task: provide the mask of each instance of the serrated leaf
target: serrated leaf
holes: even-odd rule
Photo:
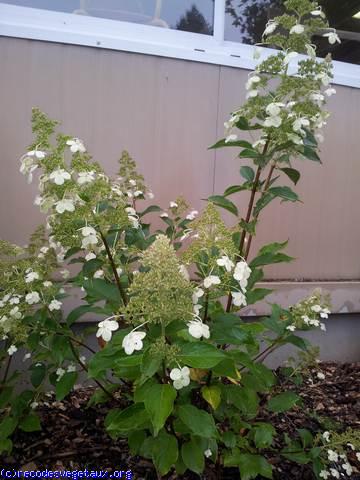
[[[161,476],[165,475],[169,472],[171,468],[176,462],[178,458],[178,445],[176,437],[167,433],[163,430],[153,441],[152,448],[152,458],[155,465],[156,469]]]
[[[192,438],[191,441],[187,442],[182,445],[181,451],[181,455],[184,463],[188,469],[200,475],[203,472],[205,463],[204,460],[204,453],[200,439]]]
[[[291,168],[282,168],[278,170],[280,170],[288,176],[288,177],[294,184],[295,185],[297,184],[300,178],[300,173],[298,170]]]
[[[294,392],[289,391],[287,392],[283,392],[270,399],[268,402],[267,407],[271,412],[278,413],[283,412],[289,410],[294,406],[298,404],[302,399]]]
[[[120,435],[134,430],[139,429],[149,421],[149,417],[142,403],[137,403],[126,408],[121,410],[117,409],[110,410],[105,419],[105,426],[110,436],[114,438]]]
[[[56,383],[56,399],[57,401],[61,401],[72,389],[76,381],[78,376],[77,372],[66,372]]]
[[[222,208],[223,208],[236,216],[238,216],[238,210],[235,204],[223,196],[219,195],[213,195],[208,198],[208,202],[209,201]]]
[[[89,305],[81,305],[70,312],[66,320],[68,326],[70,326],[79,319],[79,318],[87,313],[106,314],[102,308]]]
[[[203,397],[211,406],[215,411],[221,403],[221,390],[219,386],[213,385],[211,386],[206,386],[202,387],[201,392]]]
[[[246,158],[257,159],[262,157],[262,156],[258,151],[253,149],[254,148],[246,148],[242,150],[238,156],[241,158]]]
[[[241,140],[230,141],[226,142],[225,140],[227,139],[223,138],[217,142],[213,145],[208,148],[210,149],[214,149],[226,147],[237,147],[248,148],[252,148],[252,146],[249,142]]]
[[[19,428],[25,432],[30,432],[37,431],[41,430],[41,426],[39,417],[36,414],[32,413],[22,419],[19,423]]]
[[[273,441],[273,437],[276,433],[274,428],[271,424],[267,423],[259,423],[255,425],[254,430],[254,442],[257,448],[263,448],[270,447]]]
[[[187,404],[178,406],[178,416],[181,421],[188,427],[193,434],[201,437],[208,438],[214,438],[217,436],[217,432],[213,416],[203,410],[201,410],[190,404]]]
[[[138,213],[138,215],[140,218],[144,216],[149,213],[162,211],[162,210],[159,206],[155,205],[151,205],[141,212]]]
[[[241,454],[239,457],[239,467],[241,478],[243,480],[248,480],[256,478],[259,475],[272,480],[272,467],[265,458],[259,455]]]
[[[144,401],[145,408],[148,413],[154,428],[154,436],[158,436],[158,433],[164,425],[166,420],[173,410],[174,401],[177,395],[175,389],[171,385],[165,384],[154,384],[148,391]]]
[[[252,305],[259,301],[263,299],[268,295],[272,293],[275,290],[263,288],[256,288],[252,290],[246,292],[247,305]]]
[[[320,157],[318,155],[315,149],[310,146],[306,145],[305,145],[300,153],[309,160],[321,163]]]
[[[222,351],[218,349],[214,346],[206,343],[195,342],[193,343],[188,343],[183,346],[180,353],[177,357],[182,363],[191,367],[198,368],[212,368],[225,358],[226,358],[226,354]]]
[[[255,173],[253,169],[251,167],[247,166],[242,166],[240,169],[240,173],[243,178],[249,182],[251,182],[253,181],[255,177]]]
[[[247,187],[243,185],[233,185],[229,187],[224,191],[224,192],[223,196],[226,197],[233,194],[247,189]]]
[[[299,198],[297,194],[289,187],[285,186],[281,186],[277,187],[272,187],[267,191],[276,197],[282,198],[285,201],[290,201],[294,202],[299,200]]]

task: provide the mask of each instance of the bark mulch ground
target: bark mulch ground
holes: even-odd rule
[[[134,479],[157,479],[150,462],[131,455],[124,440],[112,441],[107,435],[103,427],[103,420],[110,405],[102,405],[86,408],[87,402],[93,392],[93,388],[79,388],[61,402],[56,402],[53,395],[47,394],[38,410],[42,420],[42,431],[31,433],[18,432],[14,439],[14,448],[11,455],[0,459],[0,467],[27,470],[42,470],[46,468],[50,470],[102,470],[110,473],[116,470],[131,470]],[[314,432],[328,430],[342,431],[349,427],[360,431],[360,364],[347,364],[321,363],[318,368],[326,375],[324,380],[317,378],[317,370],[311,370],[303,383],[299,386],[290,383],[279,375],[280,384],[279,389],[296,391],[303,399],[303,407],[284,414],[270,414],[261,418],[262,421],[271,421],[280,435],[286,432],[292,436],[297,428],[306,428]],[[274,477],[278,480],[314,480],[310,466],[299,465],[269,456],[269,460],[274,466]],[[234,480],[240,478],[237,469],[226,469],[217,473],[210,461],[202,478],[211,480],[215,479]],[[191,480],[199,477],[190,473],[183,476],[169,475],[168,479],[176,479]],[[354,454],[355,470],[352,477],[345,477],[360,480],[360,466]]]

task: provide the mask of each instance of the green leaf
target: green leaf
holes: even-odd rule
[[[268,265],[273,264],[286,262],[286,263],[290,262],[295,259],[294,258],[282,253],[270,254],[271,253],[268,254],[260,255],[256,257],[251,261],[249,265],[252,270],[255,267]]]
[[[194,436],[190,441],[183,444],[181,450],[181,455],[184,463],[188,469],[200,475],[203,472],[205,464],[204,459],[204,452],[202,446],[202,442]]]
[[[247,187],[243,185],[233,185],[229,187],[224,191],[224,192],[223,196],[225,197],[233,194],[247,189]]]
[[[2,409],[6,406],[7,406],[10,401],[12,395],[13,389],[13,387],[11,386],[4,386],[1,391],[0,394],[0,409]]]
[[[215,204],[215,205],[225,209],[236,216],[238,216],[238,210],[235,204],[223,196],[219,195],[213,195],[208,198],[209,201]]]
[[[321,163],[320,157],[318,155],[315,149],[314,149],[309,146],[304,146],[302,152],[300,149],[300,153],[305,157],[310,160]]]
[[[236,127],[242,130],[256,130],[261,128],[263,127],[259,124],[250,125],[246,117],[240,117],[238,121],[235,123]]]
[[[138,213],[139,218],[143,217],[144,216],[149,213],[162,211],[162,210],[159,206],[155,205],[151,205],[141,212]]]
[[[271,411],[277,413],[284,412],[291,409],[291,408],[299,403],[301,399],[296,393],[290,391],[284,392],[279,394],[272,398],[268,401],[267,408]]]
[[[76,381],[78,376],[77,372],[66,372],[56,383],[56,399],[57,401],[61,401],[72,389]]]
[[[39,417],[35,414],[33,413],[28,415],[19,422],[19,428],[24,431],[26,432],[30,432],[37,431],[41,430],[41,426]]]
[[[196,368],[212,368],[225,358],[226,358],[226,354],[222,351],[218,349],[214,346],[206,343],[200,342],[196,342],[192,343],[188,343],[183,346],[180,353],[177,357],[181,363]]]
[[[208,438],[213,438],[217,436],[217,432],[213,416],[203,410],[201,410],[192,405],[187,404],[185,405],[180,405],[178,408],[178,416],[181,421],[189,428],[192,433],[201,437]]]
[[[230,385],[226,387],[226,393],[228,401],[234,405],[248,418],[253,418],[257,415],[259,403],[259,399],[256,393],[253,389],[237,386],[239,385]]]
[[[5,439],[11,435],[14,431],[17,426],[18,422],[18,420],[14,417],[10,417],[8,416],[3,419],[0,424],[0,439]]]
[[[234,448],[236,445],[236,435],[231,431],[225,431],[222,435],[222,440],[226,447],[230,448]]]
[[[301,464],[306,464],[310,462],[311,461],[311,457],[305,452],[297,451],[302,447],[299,445],[296,451],[291,452],[291,448],[286,447],[286,448],[281,451],[282,456],[283,456],[289,460]]]
[[[264,192],[266,193],[263,193],[256,203],[253,212],[254,216],[258,216],[262,209],[266,207],[273,199],[274,201],[275,196],[268,191]]]
[[[257,288],[246,292],[247,305],[252,305],[261,300],[274,291],[275,290],[263,288]]]
[[[298,195],[289,187],[285,186],[279,187],[273,187],[268,190],[268,193],[272,194],[275,197],[279,197],[283,199],[285,201],[290,201],[294,202],[299,200],[299,199]]]
[[[169,472],[171,468],[176,462],[178,458],[178,445],[176,437],[167,433],[163,429],[159,434],[157,438],[154,439],[152,447],[152,457],[157,471],[161,476],[165,475]]]
[[[307,351],[311,345],[311,342],[310,342],[306,339],[293,335],[288,335],[284,340],[283,344],[288,343],[290,343],[294,345],[300,349],[304,351]]]
[[[257,159],[263,156],[256,150],[255,151],[252,147],[250,148],[246,148],[240,152],[239,157],[242,158],[248,158]]]
[[[304,449],[307,448],[311,447],[313,444],[313,436],[311,432],[309,430],[305,429],[297,429],[297,433],[298,432],[301,439],[302,443]]]
[[[278,170],[280,170],[288,176],[288,177],[294,184],[295,185],[297,184],[300,178],[300,173],[298,170],[291,168],[282,168]]]
[[[146,432],[143,430],[135,430],[137,431],[130,432],[128,436],[128,443],[130,451],[132,455],[138,455],[143,444],[146,438]]]
[[[241,480],[248,480],[255,479],[259,475],[268,479],[272,479],[272,467],[265,458],[259,455],[247,454],[238,454],[238,463],[240,471]]]
[[[226,147],[237,147],[248,148],[252,148],[252,144],[246,141],[240,140],[226,142],[225,140],[227,139],[223,138],[210,147],[208,148],[210,149],[214,149]]]
[[[267,253],[273,254],[279,252],[279,251],[284,249],[288,244],[288,240],[286,241],[281,243],[277,242],[275,242],[268,244],[265,245],[259,250],[258,255],[269,254]]]
[[[106,314],[102,308],[89,305],[81,305],[70,312],[66,320],[68,326],[70,326],[75,322],[82,316],[87,313]]]
[[[44,379],[46,374],[46,369],[45,364],[41,363],[37,363],[39,364],[32,365],[30,369],[31,370],[31,374],[30,378],[32,385],[36,388],[40,386]]]
[[[149,420],[149,416],[142,403],[136,403],[127,408],[121,410],[119,409],[114,409],[110,411],[107,415],[105,419],[105,426],[110,436],[114,438],[126,433],[132,431],[139,429],[145,425]]]
[[[217,343],[221,344],[225,344],[242,345],[249,342],[251,339],[251,337],[247,331],[245,330],[241,320],[238,316],[231,314],[221,314],[214,316],[213,320],[214,320],[213,324],[211,327],[211,339]]]
[[[173,410],[174,401],[177,395],[176,391],[171,385],[165,384],[154,384],[148,391],[144,401],[145,408],[148,413],[154,428],[154,436],[158,436],[158,433],[165,424],[166,420],[172,412]]]
[[[11,440],[7,438],[5,439],[0,438],[0,454],[6,452],[9,454],[10,454],[12,450],[13,444]]]
[[[201,390],[202,396],[211,406],[215,411],[221,403],[221,391],[220,387],[216,385],[211,385],[213,386],[203,386]]]
[[[90,279],[84,281],[83,285],[87,293],[97,301],[100,300],[106,300],[116,304],[122,302],[119,292],[117,288],[114,284],[108,282],[102,279]]]
[[[267,423],[259,423],[255,425],[254,430],[254,442],[257,448],[265,448],[270,447],[273,441],[273,437],[276,433],[274,428],[271,424]]]
[[[247,166],[242,166],[240,169],[240,173],[243,178],[248,181],[251,182],[253,181],[255,177],[255,173],[253,169],[251,167]]]
[[[142,381],[146,380],[148,378],[152,377],[158,371],[161,366],[162,360],[162,356],[158,354],[156,354],[149,349],[144,352],[142,360],[141,368],[142,376]]]

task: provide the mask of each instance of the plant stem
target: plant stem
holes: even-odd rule
[[[255,199],[256,192],[259,184],[261,172],[262,172],[262,167],[258,166],[255,177],[248,206],[247,213],[245,219],[245,223],[249,223]],[[239,247],[239,256],[241,256],[243,251],[244,246],[246,237],[246,230],[245,227],[242,231]],[[232,303],[232,299],[231,292],[229,292],[227,301],[226,312],[230,312]]]
[[[121,283],[116,267],[109,245],[103,233],[100,230],[100,235],[105,247],[106,251],[115,279],[119,292],[125,306],[128,304],[127,299],[125,291],[122,286]]]
[[[264,193],[268,190],[270,183],[275,167],[275,163],[274,162],[269,171],[269,173],[265,182],[263,191],[261,192]],[[244,258],[247,259],[249,255],[253,235],[249,235],[246,248],[246,251],[244,255]],[[254,220],[256,220],[258,218],[259,214],[258,213],[255,217],[254,215]]]
[[[70,342],[69,343],[73,354],[76,360],[85,372],[88,372],[88,369],[86,365],[81,361],[77,352],[73,345],[72,340],[73,339],[69,338]],[[93,379],[93,380],[103,392],[113,400],[117,401],[116,400],[112,393],[107,390],[97,379]]]
[[[12,359],[12,356],[9,355],[6,366],[3,379],[1,383],[2,386],[5,385],[8,375]]]

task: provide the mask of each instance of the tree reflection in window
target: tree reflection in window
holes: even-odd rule
[[[359,0],[324,0],[319,2],[327,16],[332,27],[336,28],[343,43],[334,45],[329,45],[327,39],[322,37],[322,32],[317,36],[314,37],[314,42],[318,48],[317,52],[318,56],[323,57],[330,51],[335,60],[358,64],[360,64],[360,18],[356,18],[355,15],[360,12],[360,4]],[[283,0],[226,0],[226,5],[225,40],[249,44],[260,43],[263,31],[268,20],[276,15],[281,15],[283,12]]]

